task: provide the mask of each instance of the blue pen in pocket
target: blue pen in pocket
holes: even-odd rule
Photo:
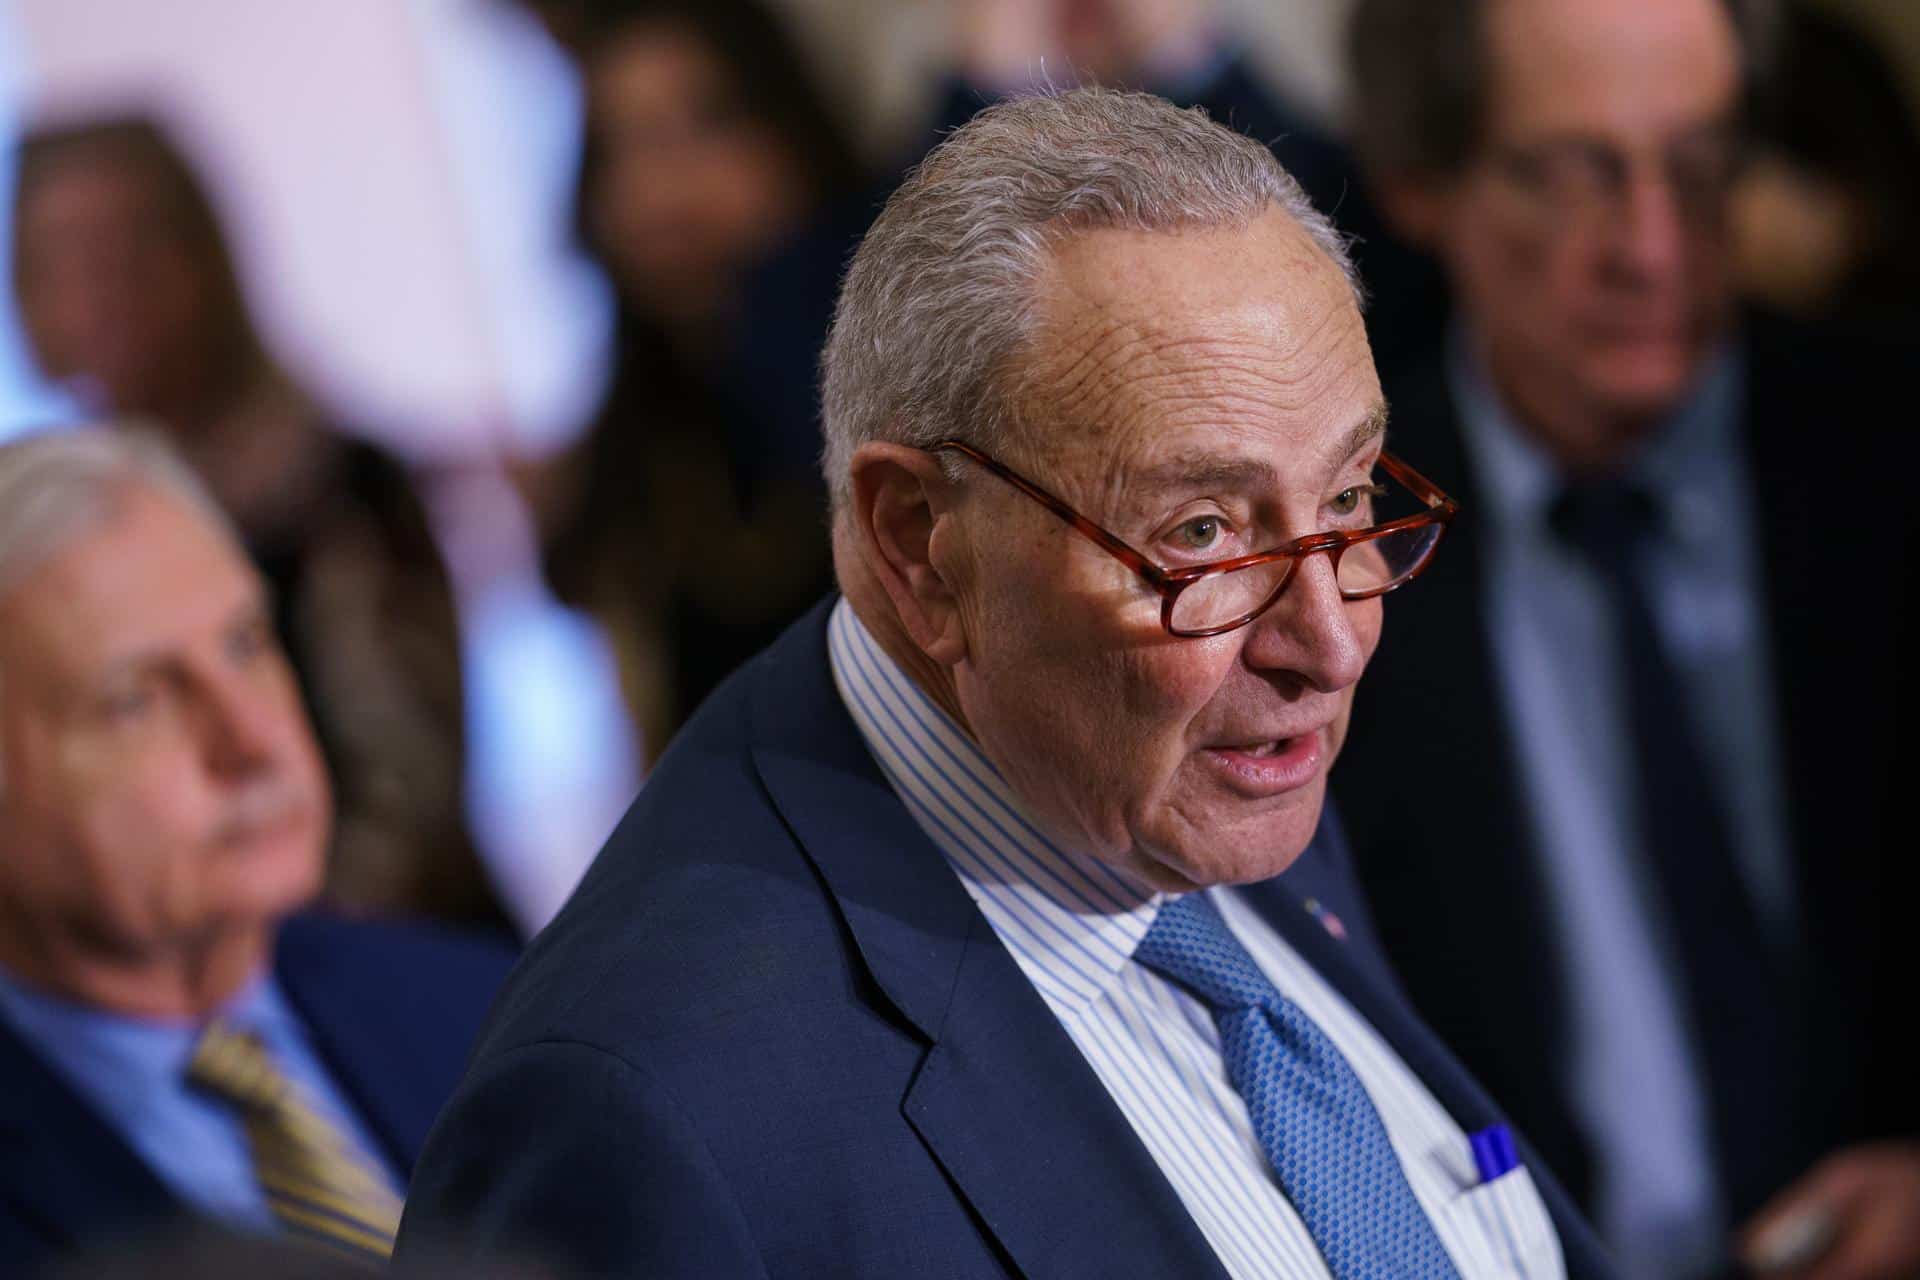
[[[1521,1163],[1517,1153],[1511,1131],[1506,1124],[1497,1124],[1469,1135],[1469,1140],[1481,1185],[1489,1183],[1519,1167]]]

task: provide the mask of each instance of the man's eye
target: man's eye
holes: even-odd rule
[[[111,691],[102,698],[99,705],[101,712],[108,720],[120,722],[137,720],[153,709],[156,704],[156,694],[150,683],[144,682]]]
[[[1226,537],[1225,521],[1220,516],[1208,515],[1195,517],[1184,522],[1175,528],[1170,536],[1170,541],[1178,548],[1184,551],[1202,553],[1218,548]]]
[[[1370,515],[1374,499],[1384,494],[1384,490],[1381,486],[1370,484],[1351,487],[1340,492],[1330,504],[1334,514],[1341,517]]]
[[[265,623],[252,623],[237,629],[228,637],[228,657],[238,665],[247,665],[271,651],[275,643],[274,635]]]

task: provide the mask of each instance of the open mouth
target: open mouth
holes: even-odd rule
[[[1203,753],[1233,789],[1254,796],[1274,795],[1297,788],[1311,781],[1319,772],[1323,756],[1321,730],[1317,730],[1289,737],[1221,745],[1207,748]]]

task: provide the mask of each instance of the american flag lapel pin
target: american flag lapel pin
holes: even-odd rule
[[[1338,915],[1324,906],[1317,898],[1307,898],[1304,903],[1307,911],[1315,917],[1332,937],[1343,942],[1347,939],[1347,928]]]

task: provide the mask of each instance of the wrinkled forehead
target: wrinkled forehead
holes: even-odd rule
[[[1023,448],[1069,470],[1160,466],[1170,457],[1220,453],[1256,456],[1283,471],[1320,469],[1366,421],[1380,415],[1380,391],[1356,300],[1344,275],[1289,217],[1276,212],[1244,227],[1173,233],[1102,231],[1071,237],[1057,248],[1042,279],[1039,312],[1016,390]]]

